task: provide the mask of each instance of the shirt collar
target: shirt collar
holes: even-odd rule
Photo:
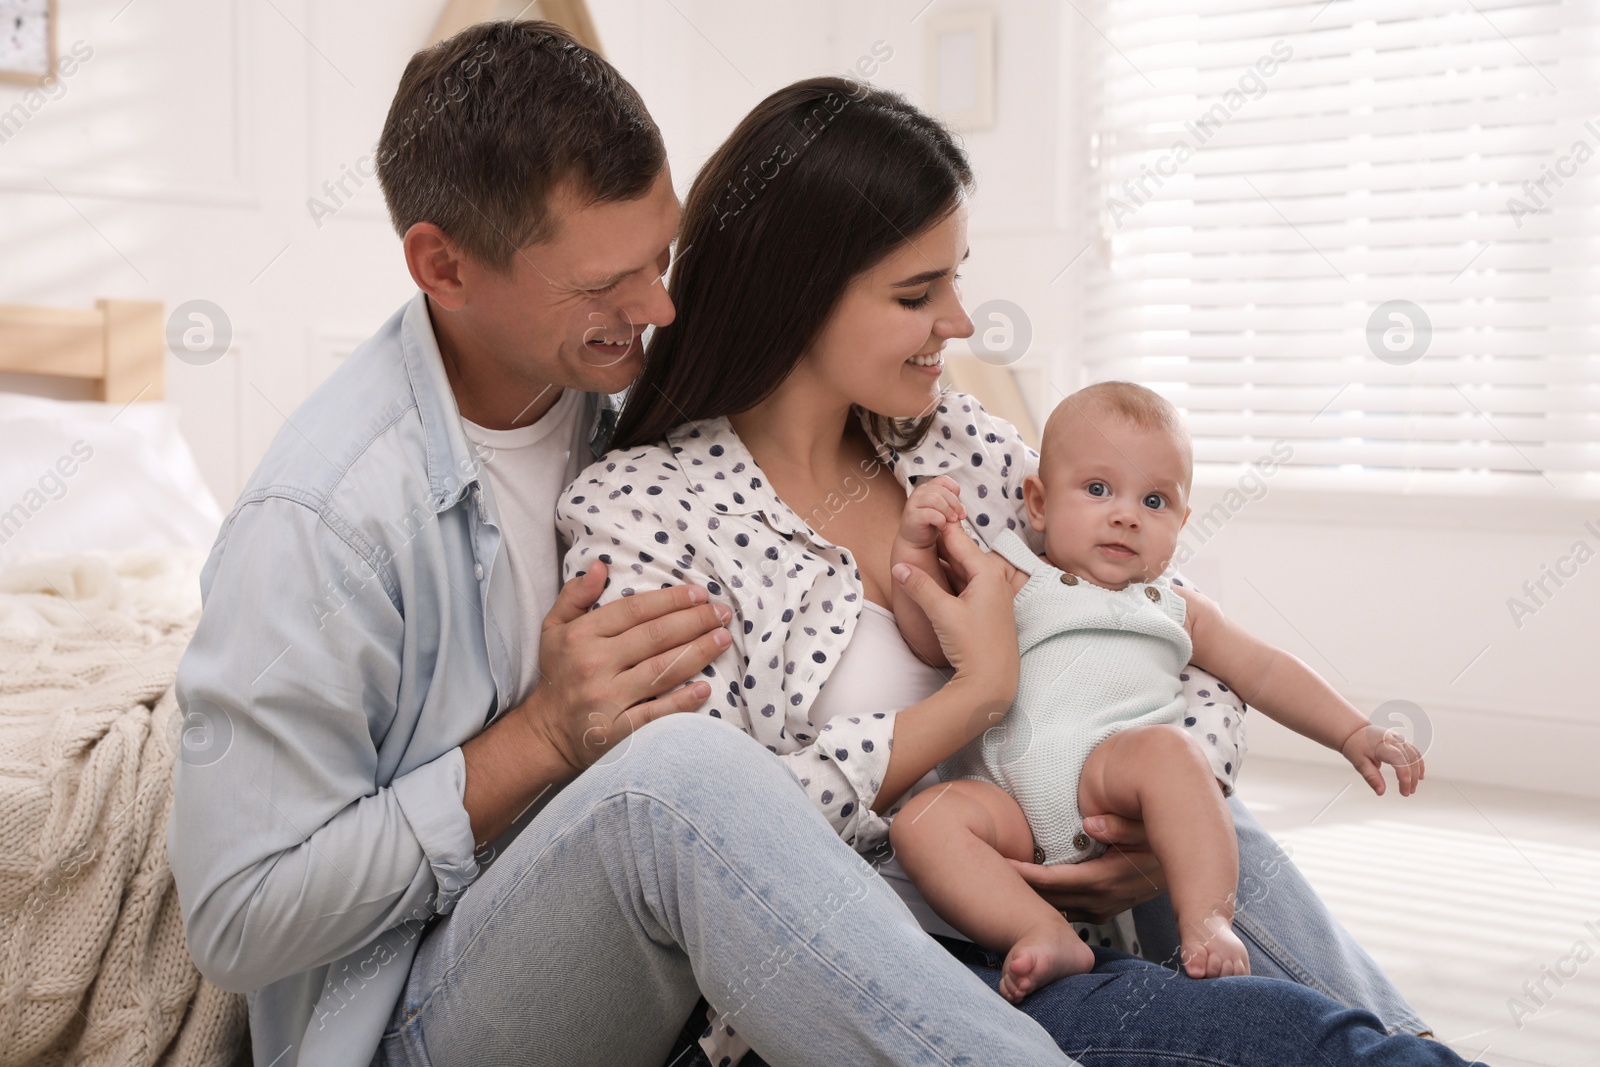
[[[720,514],[748,515],[759,512],[789,511],[768,485],[761,471],[725,416],[683,424],[668,431],[666,441],[690,487],[707,505]]]
[[[627,395],[626,391],[616,394],[600,394],[597,398],[595,421],[588,439],[588,444],[593,458],[597,460],[603,457],[610,448],[623,398]]]
[[[453,392],[449,384],[429,314],[426,295],[419,291],[410,302],[403,315],[401,329],[402,350],[406,371],[411,383],[424,436],[430,500],[437,514],[456,504],[470,486],[476,484],[480,468],[476,455],[466,438]]]
[[[425,438],[430,499],[437,514],[456,504],[470,487],[478,484],[482,468],[478,455],[466,437],[458,406],[444,368],[425,294],[419,291],[406,307],[401,324],[402,351],[407,373],[411,382]],[[589,438],[589,445],[597,457],[607,450],[617,417],[617,397],[600,396],[596,408],[596,421]]]
[[[726,416],[683,424],[665,433],[666,441],[693,491],[717,513],[735,515],[762,514],[767,523],[781,533],[795,534],[809,531],[806,537],[824,546],[830,543],[807,524],[776,494]],[[866,413],[857,409],[857,415],[882,464],[904,485],[902,457],[916,453],[901,453],[876,437]]]

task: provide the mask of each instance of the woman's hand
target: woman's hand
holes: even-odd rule
[[[984,701],[997,701],[1006,707],[1014,699],[1019,669],[1018,641],[1013,617],[1011,575],[1015,569],[998,553],[985,553],[959,526],[949,525],[940,532],[940,542],[952,572],[960,578],[962,590],[957,596],[947,592],[929,575],[910,564],[897,564],[892,574],[928,618],[950,665],[956,669],[954,682],[973,687]]]
[[[891,568],[897,600],[908,597],[925,618],[955,675],[941,690],[896,714],[893,749],[872,809],[881,814],[917,780],[986,729],[1003,722],[1015,696],[1019,671],[1019,649],[1013,613],[1009,573],[1016,570],[997,553],[986,553],[958,526],[948,525],[940,533],[941,548],[965,583],[959,596],[946,591],[935,578],[910,562],[898,562]]]
[[[1012,865],[1043,898],[1073,921],[1104,923],[1125,910],[1156,897],[1167,890],[1165,876],[1159,861],[1148,846],[1143,823],[1113,815],[1087,817],[1083,828],[1092,837],[1111,846],[1104,855],[1081,863],[1046,866],[1012,860]]]

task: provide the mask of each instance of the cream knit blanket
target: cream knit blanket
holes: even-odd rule
[[[188,549],[55,557],[17,564],[0,576],[0,991],[0,1065],[230,1065],[244,1041],[245,1001],[204,981],[188,954],[164,839],[172,803],[172,770],[180,721],[171,686],[179,658],[199,618],[198,572],[205,554]]]

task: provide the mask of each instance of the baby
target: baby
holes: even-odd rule
[[[1144,821],[1150,846],[1167,876],[1187,973],[1194,978],[1249,974],[1247,949],[1231,928],[1239,862],[1232,819],[1205,754],[1178,722],[1186,709],[1179,673],[1190,662],[1213,673],[1270,717],[1343,754],[1379,796],[1385,791],[1380,763],[1393,764],[1402,795],[1411,795],[1424,774],[1421,756],[1399,733],[1375,726],[1300,660],[1248,634],[1222,615],[1215,602],[1163,577],[1189,513],[1192,462],[1189,436],[1175,407],[1134,383],[1110,382],[1087,387],[1056,407],[1043,434],[1039,475],[1026,478],[1023,493],[1030,525],[1045,535],[1043,561],[1009,530],[994,545],[1017,568],[1015,610],[1022,655],[1019,689],[1003,730],[989,730],[940,766],[941,784],[916,795],[891,822],[891,840],[899,861],[931,906],[952,926],[1005,957],[1000,992],[1014,1002],[1057,978],[1093,969],[1093,954],[1062,915],[1034,891],[1010,862],[1077,863],[1105,850],[1082,831],[1084,816],[1111,814]],[[946,583],[934,550],[941,530],[965,518],[956,483],[942,475],[912,490],[892,552],[893,565],[909,564]],[[929,621],[897,581],[893,607],[903,635],[920,657],[935,666],[946,663]]]

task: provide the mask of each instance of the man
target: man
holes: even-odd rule
[[[815,1063],[917,1062],[930,1046],[1018,1063],[1068,1063],[1039,1025],[1013,1010],[917,929],[894,896],[813,810],[792,777],[755,742],[694,710],[710,696],[704,682],[684,686],[728,644],[725,613],[695,587],[652,592],[588,613],[604,582],[603,566],[561,588],[553,516],[557,492],[589,461],[601,396],[624,389],[640,369],[642,328],[674,318],[662,280],[679,213],[659,133],[633,89],[605,62],[549,23],[488,23],[416,55],[405,71],[379,145],[379,176],[419,294],[290,417],[229,516],[203,573],[204,614],[179,671],[178,696],[188,721],[211,728],[222,756],[180,762],[169,845],[194,959],[215,983],[248,993],[256,1064],[367,1064],[377,1051],[394,1062],[663,1063],[704,987],[741,1000],[740,1026]],[[944,970],[946,981],[922,988],[914,1017],[861,990],[891,973],[886,964]],[[809,946],[772,913],[804,914],[826,898],[846,901]],[[543,804],[521,834],[508,833],[519,814]],[[466,943],[499,945],[491,966]]]

